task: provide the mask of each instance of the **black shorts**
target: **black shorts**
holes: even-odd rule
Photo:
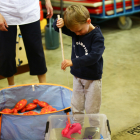
[[[44,54],[42,43],[40,27],[40,22],[38,19],[38,21],[28,24],[23,25],[19,25],[23,40],[25,48],[29,66],[30,70],[30,75],[41,75],[46,73],[47,71],[47,69]],[[4,31],[0,31],[0,75],[4,76],[5,77],[10,77],[14,75],[17,71],[15,58],[16,54],[16,42],[17,30],[17,26],[11,25],[10,25],[8,29],[8,32]]]

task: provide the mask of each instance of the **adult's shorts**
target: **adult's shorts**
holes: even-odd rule
[[[44,54],[42,43],[40,27],[40,22],[38,19],[38,21],[28,24],[23,25],[19,25],[23,40],[25,48],[29,66],[30,70],[30,75],[41,75],[46,73],[47,71],[47,69]],[[0,31],[0,75],[4,76],[5,77],[10,77],[14,75],[17,71],[15,58],[16,56],[16,42],[17,30],[17,26],[15,25],[11,25],[8,27],[8,31]]]

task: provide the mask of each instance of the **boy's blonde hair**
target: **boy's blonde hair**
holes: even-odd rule
[[[72,6],[67,7],[64,13],[64,23],[66,27],[70,29],[79,24],[82,24],[86,23],[88,18],[90,18],[90,16],[89,12],[87,8],[81,5],[70,5]]]

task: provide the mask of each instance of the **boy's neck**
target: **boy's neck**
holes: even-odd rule
[[[89,29],[88,33],[95,29],[95,25],[94,27],[90,22]]]

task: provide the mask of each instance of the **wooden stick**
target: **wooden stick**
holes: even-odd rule
[[[63,62],[64,60],[64,49],[62,48],[64,48],[63,45],[63,44],[62,31],[60,27],[59,29],[60,39],[61,45],[62,57]],[[58,19],[60,18],[60,15],[57,15]]]
[[[61,46],[62,56],[63,62],[64,60],[64,49],[62,48],[64,48],[63,45],[63,44],[62,31],[60,27],[59,30],[60,38]],[[67,114],[68,123],[71,124],[70,117],[69,116],[69,112],[65,113]],[[57,15],[58,19],[60,18],[60,15]]]

